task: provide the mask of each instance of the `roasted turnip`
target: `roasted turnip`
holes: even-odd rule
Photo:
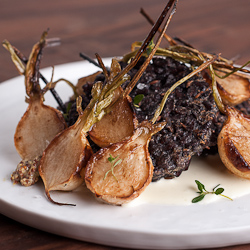
[[[115,104],[109,108],[110,110],[102,119],[102,120],[93,125],[89,133],[91,139],[100,147],[104,147],[116,142],[122,141],[123,139],[132,135],[134,130],[137,126],[138,122],[133,109],[131,99],[128,95],[126,98],[119,98],[122,94],[123,90],[119,87],[115,92],[116,100]]]
[[[139,196],[149,184],[151,182],[153,173],[153,165],[148,150],[148,144],[152,135],[156,133],[164,127],[164,123],[153,125],[150,121],[145,121],[138,126],[131,137],[121,142],[114,144],[102,149],[92,156],[87,166],[86,170],[85,179],[87,187],[100,199],[110,204],[120,205],[129,202]]]
[[[220,71],[216,71],[217,74],[216,79],[218,86],[218,90],[224,103],[231,106],[234,106],[243,102],[250,98],[250,84],[249,79],[241,75],[237,75],[236,73],[232,74],[229,75],[224,78],[217,77],[219,76],[223,76],[230,72],[227,71],[223,73]]]
[[[28,97],[26,100],[29,104],[27,109],[17,126],[14,139],[16,149],[22,159],[21,163],[17,167],[16,171],[12,174],[12,179],[15,183],[20,182],[22,185],[27,186],[34,184],[38,179],[38,171],[37,169],[43,152],[53,138],[60,132],[66,128],[66,124],[61,112],[54,108],[46,105],[43,103],[44,99],[44,93],[39,84],[39,66],[43,49],[46,44],[46,32],[42,35],[41,39],[33,48],[26,66],[21,62],[9,42],[4,41],[3,45],[10,51],[13,61],[21,74],[25,74],[25,83],[26,93]]]
[[[250,159],[249,150],[250,142],[249,144],[250,130],[250,118],[239,111],[235,107],[231,107],[224,104],[218,90],[215,74],[212,66],[210,64],[210,71],[212,78],[212,86],[214,98],[219,109],[223,113],[228,117],[220,132],[217,139],[218,150],[220,157],[226,168],[228,168],[231,172],[240,177],[250,179]]]
[[[250,145],[250,118],[242,113],[236,109],[232,107],[226,107],[227,120],[222,129],[218,137],[218,149],[220,157],[225,166],[234,174],[238,176],[243,178],[250,179],[250,151],[249,153]]]
[[[94,124],[91,128],[89,132],[90,137],[98,146],[103,147],[107,146],[113,143],[118,142],[127,137],[132,135],[134,130],[137,126],[138,122],[133,109],[131,99],[129,96],[123,97],[123,90],[120,86],[113,91],[113,99],[112,104],[107,109],[107,114],[98,122]],[[107,82],[107,86],[112,84],[116,77],[121,71],[120,65],[117,60],[113,59],[111,64],[110,75],[106,76]]]
[[[52,140],[52,141],[46,149],[43,154],[39,168],[39,172],[45,186],[45,190],[48,198],[53,202],[59,204],[52,199],[49,192],[55,190],[69,191],[73,190],[82,184],[84,180],[84,176],[85,168],[87,162],[92,154],[92,150],[86,137],[86,133],[83,129],[84,125],[86,122],[86,113],[82,112],[80,107],[81,103],[79,103],[78,106],[79,117],[76,123],[72,126],[66,129]]]

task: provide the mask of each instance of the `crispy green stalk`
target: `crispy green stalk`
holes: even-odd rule
[[[13,46],[8,42],[10,41],[4,40],[2,43],[3,47],[7,49],[10,53],[11,54],[11,58],[19,73],[19,74],[23,75],[25,72],[25,66],[24,64],[20,59],[13,48]]]

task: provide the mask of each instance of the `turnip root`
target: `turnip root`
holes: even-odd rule
[[[12,175],[12,181],[16,183],[20,182],[23,186],[29,186],[35,183],[38,179],[39,174],[37,169],[43,152],[53,138],[60,132],[66,128],[66,123],[61,112],[53,107],[48,106],[43,103],[44,99],[44,93],[39,84],[39,67],[43,48],[46,46],[46,31],[42,36],[40,41],[36,44],[34,46],[31,53],[26,67],[18,58],[13,48],[8,41],[4,41],[3,45],[10,51],[13,60],[19,72],[20,73],[25,75],[25,84],[28,106],[26,111],[16,127],[14,138],[15,147],[22,160],[20,164],[18,165],[16,170]]]

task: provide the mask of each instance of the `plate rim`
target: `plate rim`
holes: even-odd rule
[[[188,233],[184,234],[168,233],[168,236],[164,231],[160,236],[159,233],[149,232],[148,233],[157,238],[156,236],[161,237],[165,237],[170,238],[164,241],[158,243],[154,241],[154,246],[148,244],[146,245],[137,241],[131,242],[121,241],[120,237],[118,241],[108,241],[102,237],[102,238],[95,236],[87,238],[83,235],[82,237],[78,236],[75,239],[87,241],[110,246],[136,248],[150,249],[178,249],[183,248],[187,249],[189,248],[212,247],[227,246],[237,244],[249,243],[250,241],[246,235],[250,233],[250,224],[244,227],[235,228],[227,228],[226,232],[225,229],[220,232],[218,229],[213,232],[212,231],[209,233],[210,237],[214,237],[214,234],[218,234],[222,237],[235,234],[235,230],[238,230],[238,234],[242,234],[237,240],[235,237],[231,237],[229,241],[225,242],[214,241],[208,245],[203,242],[199,241],[194,243],[188,242],[188,237],[193,236],[191,231],[190,236]],[[11,215],[8,211],[16,209],[23,214],[31,215],[31,213],[33,217],[42,217],[44,219],[51,220],[49,217],[43,217],[44,215],[33,212],[28,211],[21,207],[17,207],[13,204],[3,199],[0,191],[0,212],[8,217],[27,225],[37,228],[41,230],[60,235],[67,237],[74,238],[74,235],[69,236],[64,233],[66,232],[50,232],[49,229],[41,225],[34,225],[30,220],[27,224],[17,215]],[[79,67],[83,65],[87,68],[97,72],[97,68],[86,61],[77,61],[68,63],[56,65],[54,71],[64,69],[68,67]],[[101,231],[109,230],[114,230],[114,228],[110,228],[108,229],[104,226],[97,228],[97,226],[79,224],[78,226],[85,227]],[[17,76],[10,79],[0,83],[0,89],[14,81],[14,82],[24,77],[21,76]],[[174,243],[170,237],[179,237],[181,236],[187,245],[184,246],[181,242]],[[133,234],[131,233],[139,234],[139,231],[131,230],[130,232],[126,231],[116,228],[120,233],[120,234],[125,232],[128,235]],[[48,74],[51,70],[51,67],[48,67],[40,70],[42,71],[40,72]],[[109,63],[112,57],[108,58],[103,59],[106,64]],[[64,223],[58,219],[54,220],[58,223]],[[140,232],[140,233],[146,236],[147,232]],[[207,236],[200,233],[199,236]],[[0,181],[0,188],[1,186],[2,178]],[[221,204],[225,202],[222,200]],[[196,231],[196,237],[198,234]],[[167,242],[168,244],[167,248],[166,247]],[[199,206],[201,204],[196,204]],[[144,241],[146,238],[144,236]]]

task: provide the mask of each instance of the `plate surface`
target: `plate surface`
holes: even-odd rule
[[[248,195],[236,199],[232,202],[222,199],[217,202],[205,204],[175,205],[143,204],[132,207],[116,207],[97,202],[87,190],[81,189],[68,193],[57,192],[52,195],[55,200],[64,202],[75,203],[76,207],[64,206],[59,206],[52,204],[46,199],[42,182],[30,187],[23,187],[19,185],[13,185],[10,180],[10,176],[20,159],[14,148],[13,137],[16,126],[27,106],[24,100],[25,94],[23,77],[19,76],[0,84],[0,98],[1,102],[0,111],[1,115],[0,130],[1,137],[0,144],[0,212],[5,215],[24,224],[52,233],[81,240],[114,246],[143,249],[180,249],[216,247],[238,244],[249,243],[250,225],[250,196]],[[56,66],[54,80],[62,77],[76,83],[78,78],[96,72],[97,68],[87,62],[83,61]],[[65,100],[72,95],[72,90],[63,83],[59,83],[57,90],[60,96]],[[45,94],[45,103],[56,106],[52,96]],[[51,68],[40,70],[46,78],[50,80]],[[110,66],[110,59],[105,59],[104,63]]]

